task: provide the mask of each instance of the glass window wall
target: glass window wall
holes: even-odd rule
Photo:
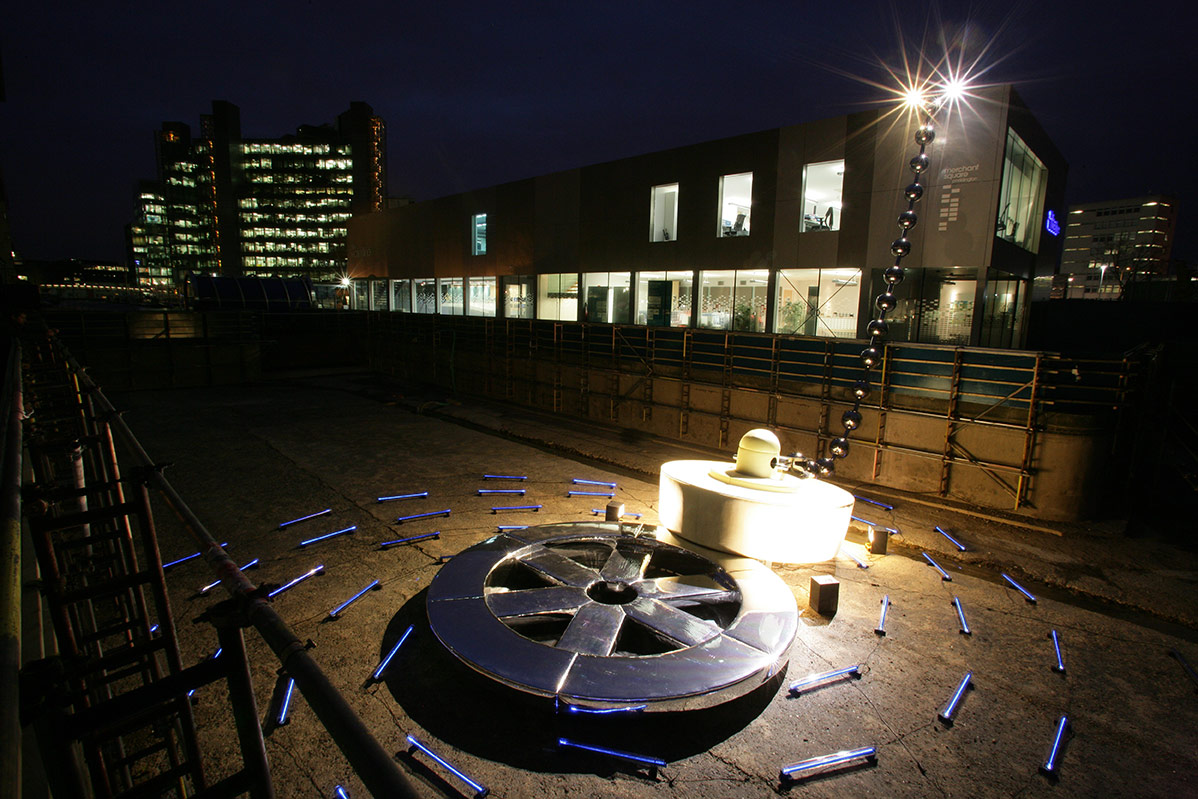
[[[354,280],[352,283],[352,291],[353,297],[352,308],[355,310],[368,310],[370,306],[369,303],[369,281],[365,280]]]
[[[716,235],[728,237],[748,236],[750,232],[752,184],[753,172],[725,175],[720,178],[719,193],[719,228]]]
[[[631,273],[587,273],[582,276],[584,297],[582,315],[583,321],[609,323],[628,324],[631,320]]]
[[[698,323],[699,327],[754,332],[764,332],[768,305],[768,288],[769,270],[726,270],[706,271],[700,272],[700,313]]]
[[[774,330],[778,333],[841,338],[856,338],[860,294],[861,270],[845,268],[841,269],[788,269],[778,270]]]
[[[637,304],[636,323],[651,326],[665,326],[686,327],[690,325],[694,271],[668,271],[664,272],[637,272]]]
[[[803,171],[803,215],[800,230],[803,232],[839,230],[843,191],[844,160],[806,164]]]
[[[412,281],[405,279],[391,281],[391,290],[392,294],[391,307],[391,311],[402,312],[411,312],[412,308]]]
[[[536,307],[537,319],[571,321],[578,321],[579,274],[575,273],[566,273],[562,274],[545,274],[536,276],[538,286]]]
[[[466,309],[466,315],[492,317],[496,316],[496,278],[492,276],[466,277],[467,304]]]
[[[437,313],[437,292],[435,278],[419,278],[414,281],[415,289],[415,312],[420,313],[433,314]]]
[[[652,187],[651,192],[650,225],[650,242],[672,241],[677,239],[678,197],[678,183],[672,183]]]
[[[534,300],[534,276],[506,276],[502,279],[503,291],[504,317],[509,318],[530,319],[534,318],[535,305]]]
[[[472,255],[485,255],[487,251],[487,213],[473,215],[472,220]]]
[[[437,312],[446,315],[464,315],[463,278],[459,277],[437,279],[437,293],[438,303]]]
[[[389,306],[389,298],[388,281],[381,279],[370,281],[371,289],[371,310],[376,311],[387,311]]]
[[[1003,173],[998,206],[999,212],[996,224],[996,235],[1032,252],[1038,251],[1044,199],[1047,181],[1047,171],[1043,163],[1013,130],[1008,130]]]

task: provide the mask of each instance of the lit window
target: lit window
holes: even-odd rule
[[[441,278],[437,280],[438,313],[448,315],[462,315],[464,311],[463,292],[463,277]]]
[[[685,327],[690,325],[694,275],[693,271],[671,271],[667,272],[637,272],[637,306],[636,323],[651,326],[666,326]]]
[[[734,270],[705,271],[700,273],[700,302],[699,327],[743,331],[764,332],[768,298],[768,269],[754,270]]]
[[[778,271],[774,330],[779,333],[842,338],[856,338],[861,271],[857,269],[790,269]]]
[[[414,280],[415,313],[433,314],[437,312],[437,298],[436,281],[432,277]]]
[[[480,214],[475,214],[472,219],[472,251],[473,255],[485,255],[487,251],[487,214],[484,213]]]
[[[739,173],[720,177],[719,194],[719,226],[717,236],[748,236],[750,232],[751,200],[753,172]]]
[[[672,183],[652,187],[651,192],[650,227],[650,242],[672,241],[676,239],[678,211],[677,205],[678,195],[678,183]]]
[[[538,287],[536,309],[538,319],[573,321],[578,321],[578,273],[566,273],[564,274],[548,274],[538,275]]]
[[[506,276],[502,278],[503,286],[504,317],[509,318],[529,319],[534,318],[534,278],[530,276]]]
[[[806,164],[803,171],[803,215],[800,229],[802,232],[839,230],[843,191],[844,160]]]
[[[582,321],[609,323],[628,323],[630,319],[630,295],[631,273],[589,273],[583,275],[584,297]]]
[[[1047,181],[1047,171],[1043,163],[1013,130],[1008,129],[1002,181],[999,198],[996,226],[996,235],[1034,253],[1039,247],[1042,211]]]

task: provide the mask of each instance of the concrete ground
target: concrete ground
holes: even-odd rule
[[[892,512],[859,501],[855,515],[898,530],[890,556],[870,556],[855,529],[843,550],[870,564],[867,571],[845,556],[825,565],[775,567],[803,610],[787,673],[750,695],[715,709],[662,716],[563,718],[546,701],[529,699],[480,677],[444,652],[427,628],[423,601],[441,555],[451,555],[495,533],[496,525],[587,521],[604,501],[565,497],[571,477],[618,482],[618,499],[650,525],[656,522],[656,469],[663,461],[713,455],[567,420],[549,420],[493,406],[412,395],[366,374],[345,374],[198,390],[120,394],[112,399],[153,457],[172,464],[165,474],[236,560],[262,559],[251,580],[281,584],[323,563],[325,572],[279,595],[273,603],[377,737],[428,797],[470,795],[472,791],[423,756],[406,756],[405,734],[417,736],[499,797],[614,796],[760,797],[778,793],[802,796],[1183,796],[1198,766],[1198,687],[1172,652],[1198,664],[1198,599],[1194,596],[1195,554],[1159,541],[1125,539],[1115,527],[1035,525],[968,508],[945,510],[905,497],[847,485],[855,493],[895,505]],[[279,796],[331,796],[339,783],[355,798],[368,794],[298,694],[287,725],[269,729],[267,745]],[[220,598],[195,593],[213,578],[197,559],[169,569],[167,577],[185,661],[199,660],[216,649],[214,630],[188,622]],[[239,758],[225,695],[218,684],[198,693],[197,716],[211,778],[232,772]],[[878,747],[876,764],[861,762],[790,785],[779,783],[780,766],[863,745]],[[665,759],[669,764],[655,774],[603,756],[558,750],[558,736]],[[277,661],[251,629],[246,636],[263,716],[275,681]],[[527,474],[528,497],[508,503],[477,495],[483,473]],[[840,581],[840,609],[829,619],[807,608],[810,578],[829,573]],[[164,507],[157,514],[162,555],[168,562],[196,548]],[[786,685],[800,676],[856,664],[862,673],[792,697]],[[1059,779],[1038,774],[1062,714],[1071,725],[1060,755]],[[410,624],[416,628],[380,683],[368,684],[369,675]],[[973,676],[950,725],[936,719],[967,671]],[[376,579],[382,584],[332,622],[322,622],[328,611]],[[378,542],[435,531],[441,537],[380,550]],[[299,541],[351,525],[357,531],[300,549]],[[451,515],[396,525],[395,516],[448,509]],[[544,504],[540,512],[490,512],[496,504]],[[1000,578],[1005,571],[1039,598],[1033,605]],[[333,513],[280,531],[278,524],[326,508]],[[891,601],[885,636],[875,635],[883,595]],[[961,554],[932,527],[938,523],[970,548]],[[378,503],[376,497],[425,491],[429,498]],[[1066,669],[1058,674],[1050,631],[1057,630]],[[921,556],[925,550],[953,576],[946,582]],[[972,634],[962,634],[953,598],[959,598]]]

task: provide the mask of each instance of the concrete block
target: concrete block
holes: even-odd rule
[[[829,575],[817,575],[810,578],[809,605],[815,612],[822,616],[831,617],[835,615],[838,609],[839,591],[839,580]]]

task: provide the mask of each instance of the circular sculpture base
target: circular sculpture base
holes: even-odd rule
[[[625,534],[634,527],[612,523],[545,525],[496,535],[460,553],[444,565],[428,589],[427,607],[430,624],[441,644],[470,667],[510,687],[588,709],[635,708],[653,711],[710,707],[751,692],[784,668],[797,630],[798,615],[793,595],[779,577],[761,564],[746,558],[709,557],[653,539]]]

